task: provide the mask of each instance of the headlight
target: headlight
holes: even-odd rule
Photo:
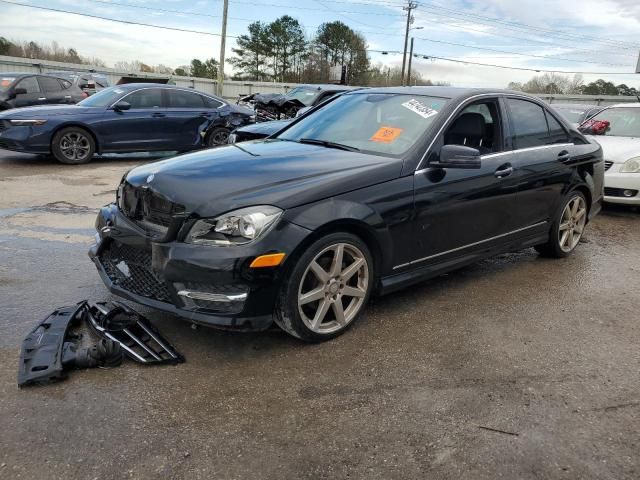
[[[27,120],[27,119],[23,120],[17,119],[13,119],[9,122],[14,126],[39,126],[44,124],[48,121],[47,120],[41,119],[31,119]]]
[[[253,242],[272,228],[282,213],[281,209],[271,206],[253,206],[234,211],[213,219],[198,220],[191,229],[185,240],[187,243],[208,245],[223,246],[241,245]]]
[[[236,141],[237,137],[235,133],[231,133],[228,137],[228,144],[232,144],[236,143]]]
[[[636,157],[626,161],[621,168],[620,173],[640,173],[640,157]]]

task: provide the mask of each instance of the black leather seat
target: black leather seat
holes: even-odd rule
[[[483,146],[483,142],[485,138],[487,129],[485,119],[482,114],[469,112],[463,114],[455,120],[451,127],[449,128],[445,137],[445,144],[456,145],[463,145],[479,149],[481,153],[486,153],[491,150]]]

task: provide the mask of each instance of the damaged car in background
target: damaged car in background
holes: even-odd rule
[[[270,139],[198,152],[134,168],[125,175],[117,189],[116,202],[101,209],[96,220],[96,241],[89,253],[107,287],[116,295],[173,314],[195,324],[240,330],[262,330],[275,323],[292,336],[309,341],[326,341],[346,331],[361,314],[371,295],[388,293],[499,253],[534,247],[543,255],[560,258],[574,252],[588,223],[601,208],[604,167],[600,145],[585,138],[539,99],[510,92],[440,87],[370,89],[345,93],[293,122]]]
[[[75,105],[34,107],[0,112],[0,148],[24,153],[51,154],[61,163],[70,164],[89,163],[95,154],[114,153],[170,151],[184,152],[226,144],[231,130],[255,121],[254,111],[240,106],[232,105],[217,97],[190,89],[158,84],[128,84],[104,89]]]
[[[618,104],[606,108],[580,126],[580,131],[587,135],[592,135],[594,140],[602,146],[605,161],[604,202],[640,206],[640,104],[634,103],[632,104]]]
[[[291,119],[295,118],[300,110],[309,107],[313,107],[325,101],[335,95],[342,92],[357,90],[362,87],[353,87],[333,84],[319,85],[301,85],[294,88],[285,94],[263,94],[257,93],[240,97],[237,103],[255,110],[257,122],[265,122],[274,120]]]

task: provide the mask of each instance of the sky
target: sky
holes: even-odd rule
[[[523,82],[536,75],[536,71],[522,71],[470,65],[425,57],[431,56],[528,69],[591,72],[582,76],[587,83],[599,78],[640,88],[640,74],[634,74],[640,48],[640,3],[636,0],[417,0],[411,34],[415,39],[413,68],[432,81],[445,81],[457,86],[504,87],[511,81]],[[219,34],[221,30],[222,0],[111,0],[80,2],[76,0],[1,0],[0,5],[0,36],[19,41],[34,40],[47,45],[54,41],[67,48],[74,47],[82,56],[102,58],[109,66],[120,60],[139,60],[152,65],[163,64],[174,68],[189,63],[192,58],[219,58],[220,37],[125,24],[20,6],[14,3],[59,9],[136,22]],[[371,61],[392,66],[401,65],[403,55],[392,53],[403,49],[406,14],[402,9],[403,0],[229,0],[229,20],[227,32],[230,37],[245,33],[249,23],[258,20],[267,22],[286,14],[298,18],[310,39],[320,23],[339,20],[364,35],[367,40]],[[232,55],[235,38],[227,38],[226,58]],[[232,73],[232,67],[227,64],[226,73]],[[614,72],[630,74],[613,76]],[[386,56],[375,50],[389,52]]]

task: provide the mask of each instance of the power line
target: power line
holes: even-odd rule
[[[203,13],[144,6],[112,1],[96,0],[92,1],[96,3],[142,9],[155,12],[174,13],[178,14],[216,18],[220,18],[220,15],[215,15]],[[613,66],[625,66],[618,64],[595,62],[584,59],[578,59],[556,58],[562,54],[543,55],[525,54],[516,52],[504,51],[485,47],[467,46],[471,48],[479,50],[493,51],[497,53],[507,53],[519,56],[529,56],[535,58],[545,58],[580,63],[588,63]],[[301,7],[289,7],[295,9],[301,9],[319,11],[330,11],[351,21],[372,28],[379,28],[379,26],[365,23],[343,14],[344,13],[384,15],[389,16],[386,14],[373,12],[351,12],[335,11],[328,7],[318,0],[314,0],[320,5],[324,7],[324,10]],[[460,30],[467,31],[476,31],[495,36],[505,36],[504,34],[498,35],[498,34],[468,27],[460,27]],[[518,37],[510,37],[526,41],[531,41],[549,45],[553,45],[548,42]],[[580,52],[602,54],[602,51],[587,50],[577,51],[571,53],[579,54]],[[229,17],[230,19],[251,22],[255,21],[252,19],[233,17]],[[422,40],[447,44],[447,42],[430,39],[418,38]],[[286,5],[264,4],[265,5],[290,8]],[[466,45],[449,42],[450,45],[467,47]],[[617,53],[612,55],[629,56],[635,58],[635,55],[629,55]],[[371,34],[384,35],[379,32],[362,32]],[[404,17],[404,15],[395,15],[393,16]],[[385,34],[391,37],[392,34]],[[564,48],[574,48],[566,46]],[[241,2],[244,3],[253,3],[251,2]]]
[[[42,10],[75,15],[85,17],[94,18],[107,21],[132,25],[144,26],[154,28],[212,36],[220,36],[220,34],[209,32],[157,25],[124,20],[84,13],[75,12],[61,9],[24,4],[16,2],[4,0],[0,0],[1,3]],[[474,62],[446,57],[415,53],[415,55],[428,58],[464,64],[523,71],[557,73],[564,74],[612,75],[636,75],[633,73],[613,72],[571,71],[540,68],[515,67],[478,62]],[[404,53],[399,51],[385,50],[364,50],[375,53]],[[231,38],[238,38],[238,36],[228,35]]]
[[[577,40],[589,39],[591,41],[596,41],[600,43],[607,43],[613,46],[623,46],[626,48],[640,48],[639,44],[628,42],[612,41],[605,38],[596,37],[582,34],[576,34],[569,32],[555,30],[524,23],[505,20],[473,13],[466,13],[455,10],[430,2],[422,2],[427,6],[441,10],[457,16],[468,17],[472,17],[474,21],[482,21],[520,28],[520,29],[533,30],[547,34],[547,35],[562,36]]]
[[[221,34],[217,33],[186,29],[182,28],[157,25],[112,18],[85,13],[81,13],[67,10],[31,5],[5,0],[0,0],[0,3],[3,3],[23,7],[69,14],[86,17],[108,21],[118,23],[156,28],[168,30],[212,36],[221,36]],[[237,36],[227,35],[227,37],[234,38],[238,38]]]
[[[464,60],[421,53],[414,53],[414,57],[421,57],[425,59],[431,59],[471,65],[513,70],[524,71],[529,71],[539,73],[577,74],[590,75],[637,75],[633,72],[607,72],[585,71],[572,71],[541,68],[516,67],[479,62],[475,62]],[[402,51],[392,50],[367,50],[370,52],[385,54],[393,53],[394,54],[402,54]]]

